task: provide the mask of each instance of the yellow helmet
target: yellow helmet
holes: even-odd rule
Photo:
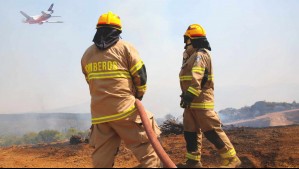
[[[206,36],[206,32],[202,26],[198,24],[193,24],[189,26],[184,35],[184,36],[189,38],[192,39],[196,39],[201,37],[205,37]]]
[[[115,28],[119,30],[123,30],[122,29],[121,21],[119,16],[115,14],[110,11],[109,12],[104,14],[99,17],[97,25],[97,28],[104,27],[111,27]]]

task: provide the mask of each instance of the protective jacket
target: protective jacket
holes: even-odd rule
[[[90,89],[91,101],[92,124],[99,124],[123,119],[131,115],[136,112],[135,103],[135,98],[142,98],[146,90],[146,84],[147,78],[144,64],[135,48],[130,44],[120,39],[116,44],[104,50],[101,50],[94,44],[87,49],[83,56],[81,61],[82,69]]]
[[[190,56],[184,59],[180,74],[180,81],[181,89],[183,93],[188,91],[188,92],[192,93],[195,97],[190,107],[192,109],[202,109],[209,110],[214,109],[214,79],[211,58],[211,56],[208,50],[203,48],[196,51]]]

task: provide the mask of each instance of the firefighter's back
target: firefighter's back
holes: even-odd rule
[[[105,116],[109,116],[120,113],[124,112],[130,109],[134,106],[135,98],[133,94],[134,93],[134,89],[130,74],[129,67],[130,66],[128,62],[131,48],[134,48],[129,43],[119,40],[115,45],[105,50],[100,50],[94,45],[88,48],[85,53],[82,60],[82,64],[87,74],[86,76],[89,84],[91,99],[92,117],[97,118]]]

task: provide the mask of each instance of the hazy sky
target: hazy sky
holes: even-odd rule
[[[200,23],[206,30],[212,49],[215,79],[216,111],[229,107],[239,108],[261,100],[283,102],[299,101],[299,54],[299,0],[293,0],[221,0],[187,0],[88,0],[45,0],[41,1],[33,0],[1,0],[0,13],[0,59],[0,113],[15,113],[60,111],[67,106],[69,111],[78,112],[89,112],[90,97],[88,88],[81,70],[80,61],[85,50],[92,44],[92,40],[95,33],[95,26],[100,15],[109,11],[120,15],[123,25],[122,39],[131,43],[136,47],[144,61],[148,72],[148,91],[145,96],[144,105],[158,117],[162,117],[169,113],[177,116],[181,115],[183,110],[179,106],[180,99],[179,74],[184,48],[183,35],[189,24]],[[24,17],[19,13],[20,9],[30,15],[37,15],[43,10],[47,10],[51,3],[54,3],[54,15],[60,15],[62,18],[53,18],[49,20],[63,20],[63,24],[30,25],[22,23]]]

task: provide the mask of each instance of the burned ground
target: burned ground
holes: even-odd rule
[[[243,163],[241,167],[246,168],[260,168],[264,167],[271,168],[278,168],[282,167],[287,168],[299,168],[299,134],[299,126],[289,126],[287,127],[276,127],[260,129],[256,129],[240,128],[227,131],[227,133],[235,147]],[[87,144],[71,145],[67,142],[62,142],[60,143],[45,144],[26,146],[15,146],[4,148],[0,148],[0,168],[9,168],[13,167],[20,168],[29,168],[33,167],[50,168],[81,168],[92,167],[90,155],[91,156],[92,150]],[[169,136],[164,136],[162,139],[163,146],[173,161],[177,164],[185,160],[185,143],[182,135],[171,135]],[[209,142],[204,138],[203,147],[203,152],[202,161],[205,167],[214,167],[219,165],[220,159],[217,154],[217,152]],[[115,167],[120,168],[127,168],[137,166],[138,164],[132,153],[123,146],[122,146],[119,153],[116,158]]]

